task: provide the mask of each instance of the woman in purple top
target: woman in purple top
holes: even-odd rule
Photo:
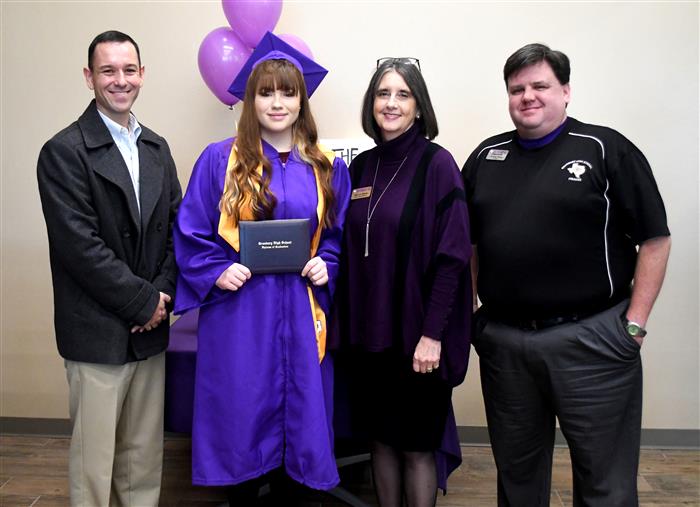
[[[333,346],[344,342],[355,346],[351,368],[357,375],[351,384],[357,388],[364,427],[371,440],[372,464],[379,504],[385,507],[401,506],[404,499],[410,507],[435,505],[439,475],[444,479],[461,459],[451,407],[451,389],[464,380],[469,352],[471,289],[469,268],[470,250],[467,209],[459,169],[448,151],[429,141],[438,134],[437,122],[417,60],[405,58],[380,59],[364,98],[362,116],[364,131],[374,139],[378,146],[358,156],[351,164],[352,195],[346,218],[343,266],[336,307],[338,317]],[[442,451],[452,451],[454,460],[446,463]]]
[[[344,217],[349,197],[349,179],[344,162],[317,145],[317,130],[310,111],[305,80],[301,71],[306,65],[301,56],[285,45],[261,57],[255,53],[245,91],[237,138],[209,145],[196,163],[173,231],[179,270],[177,312],[199,307],[198,339],[193,426],[192,475],[194,485],[228,486],[230,505],[255,505],[262,480],[272,472],[312,488],[326,490],[339,484],[333,449],[332,414],[324,393],[325,320],[337,272]],[[313,256],[300,273],[254,274],[240,262],[238,224],[242,220],[289,219],[308,218]],[[292,505],[294,500],[284,496],[277,504]]]

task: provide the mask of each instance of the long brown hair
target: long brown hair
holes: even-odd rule
[[[271,163],[261,150],[261,134],[254,103],[257,93],[262,89],[290,91],[300,96],[301,107],[299,115],[292,129],[292,145],[297,148],[300,158],[317,169],[325,206],[322,218],[322,226],[331,227],[335,220],[335,196],[332,185],[333,165],[317,146],[318,137],[316,124],[311,113],[305,85],[301,72],[289,61],[282,59],[270,59],[257,65],[247,81],[245,97],[236,140],[237,160],[232,170],[226,173],[226,189],[220,201],[220,209],[232,217],[235,224],[239,222],[241,209],[249,205],[256,220],[271,218],[277,201],[269,187],[272,174]],[[256,169],[261,162],[263,169],[261,176]]]

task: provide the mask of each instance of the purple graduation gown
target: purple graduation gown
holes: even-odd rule
[[[174,235],[176,258],[180,270],[176,314],[200,307],[192,441],[192,482],[199,485],[232,485],[257,477],[280,466],[295,480],[312,488],[326,490],[338,485],[339,479],[333,452],[332,402],[324,393],[323,377],[327,377],[328,359],[320,365],[306,279],[295,273],[254,275],[236,292],[219,290],[215,283],[220,274],[233,263],[239,261],[239,255],[217,232],[220,214],[218,207],[223,190],[226,169],[233,139],[209,145],[196,163],[175,224]],[[263,142],[264,153],[272,165],[271,189],[277,199],[274,219],[309,218],[312,236],[317,226],[317,192],[313,169],[292,151],[285,168],[274,148]],[[333,181],[337,202],[335,227],[323,230],[317,254],[327,262],[329,284],[313,289],[327,316],[337,273],[343,222],[350,191],[348,170],[341,158],[335,158]]]

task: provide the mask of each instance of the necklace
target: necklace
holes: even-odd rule
[[[364,257],[369,257],[369,237],[370,223],[376,209],[385,192],[386,192],[400,171],[407,159],[407,155],[406,155],[393,175],[386,186],[380,194],[375,202],[374,206],[371,206],[372,193],[368,199],[367,216],[365,235],[365,244]],[[373,190],[375,187],[379,166],[381,158],[378,158],[373,179],[372,188]]]

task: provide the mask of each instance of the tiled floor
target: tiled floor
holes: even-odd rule
[[[43,507],[68,505],[67,455],[69,442],[67,438],[0,436],[0,507]],[[643,450],[638,481],[641,506],[648,507],[700,506],[700,452],[696,450]],[[495,468],[489,447],[462,447],[464,461],[462,465],[450,478],[448,485],[449,494],[438,499],[438,507],[476,507],[496,505]],[[177,507],[217,507],[226,500],[221,490],[214,489],[190,486],[190,443],[188,439],[171,438],[166,441],[161,505]],[[571,506],[571,479],[567,449],[556,449],[554,462],[551,506]],[[345,472],[350,489],[369,504],[376,505],[370,487],[358,480],[368,475],[360,464]],[[343,504],[323,495],[309,500],[308,505],[316,507],[339,507]]]

